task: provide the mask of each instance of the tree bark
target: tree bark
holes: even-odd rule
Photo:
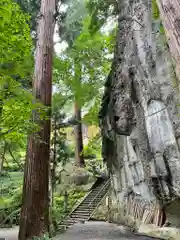
[[[33,118],[33,122],[38,124],[40,128],[39,132],[33,134],[29,136],[28,141],[26,160],[25,164],[22,206],[20,220],[19,240],[31,239],[35,236],[41,237],[45,233],[49,232],[49,180],[49,170],[50,160],[49,156],[50,152],[50,110],[49,113],[49,118],[42,120],[36,111],[32,112]],[[41,102],[47,107],[51,107],[52,81],[52,64],[53,42],[53,36],[55,24],[55,17],[54,17],[57,1],[55,0],[41,0],[41,5],[40,16],[38,26],[38,38],[36,51],[35,68],[35,76],[33,84],[33,93],[36,99]]]
[[[170,50],[175,61],[175,65],[176,75],[179,81],[180,81],[180,1],[178,0],[156,0],[161,16],[161,17],[169,45]]]
[[[54,191],[55,193],[56,183],[56,173],[57,161],[56,157],[57,153],[56,151],[57,137],[57,118],[55,115],[54,120],[54,137],[53,146],[54,144],[53,151],[53,164],[51,177],[52,187],[52,205],[54,202],[53,197]]]
[[[1,156],[0,163],[0,175],[2,173],[3,169],[3,165],[5,160],[5,156],[7,147],[7,143],[5,142],[4,142],[4,147],[3,152]]]
[[[75,140],[76,145],[75,156],[76,166],[80,167],[84,167],[85,165],[83,153],[83,140],[82,133],[81,114],[81,110],[76,101],[75,103],[75,118],[78,123],[74,128]]]

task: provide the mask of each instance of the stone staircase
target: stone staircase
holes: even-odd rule
[[[91,217],[94,211],[99,205],[101,201],[107,192],[109,188],[110,184],[110,179],[108,179],[98,178],[92,187],[90,191],[76,207],[72,211],[66,219],[62,222],[60,227],[63,226],[64,226],[65,229],[74,224],[78,222],[83,222],[88,221]]]

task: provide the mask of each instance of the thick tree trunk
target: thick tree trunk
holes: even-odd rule
[[[46,120],[40,120],[38,113],[34,111],[33,114],[33,122],[37,123],[40,128],[39,132],[31,135],[28,140],[27,153],[25,167],[22,206],[20,222],[19,240],[31,239],[35,236],[40,236],[49,231],[49,187],[48,189],[49,181],[49,168],[50,162],[49,158],[50,150],[50,119]],[[41,11],[38,28],[38,37],[35,64],[35,78],[33,84],[33,92],[36,99],[42,102],[45,106],[50,107],[51,105],[52,79],[52,63],[53,41],[53,37],[55,22],[54,14],[56,7],[56,0],[41,0]]]
[[[5,160],[5,156],[7,147],[7,143],[5,142],[4,141],[3,152],[1,155],[0,162],[0,175],[2,173],[3,169],[3,165]]]
[[[160,11],[161,17],[165,30],[165,31],[167,38],[169,44],[170,50],[175,61],[176,77],[177,75],[179,82],[180,80],[180,0],[156,0],[158,6]]]
[[[83,140],[82,133],[81,114],[81,110],[78,105],[79,104],[75,103],[75,116],[76,120],[78,123],[74,128],[75,137],[76,149],[75,156],[76,166],[80,167],[84,167],[85,165],[83,153]]]

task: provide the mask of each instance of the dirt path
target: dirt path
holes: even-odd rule
[[[145,237],[143,236],[138,236],[131,233],[123,227],[122,226],[118,226],[114,224],[103,222],[95,222],[91,221],[93,222],[88,222],[84,224],[77,224],[68,229],[68,231],[63,234],[60,235],[55,237],[54,240],[156,240],[156,238]],[[17,240],[18,232],[18,228],[16,227],[17,228],[7,229],[0,229],[0,238],[4,238],[3,237],[7,240]]]
[[[19,228],[17,227],[13,227],[15,228],[9,228],[3,229],[5,228],[0,228],[0,239],[3,238],[5,238],[7,240],[17,240],[18,238],[18,230]]]

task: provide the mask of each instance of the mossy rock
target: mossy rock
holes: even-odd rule
[[[81,185],[89,184],[88,183],[89,179],[91,174],[84,168],[82,168],[74,167],[73,172],[70,177],[70,184]]]
[[[136,219],[132,216],[128,215],[126,215],[124,210],[125,210],[123,206],[113,206],[110,210],[109,216],[109,220],[114,223],[124,225],[131,228],[133,230],[137,231],[137,228],[138,230],[140,224],[140,220]]]
[[[159,228],[161,227],[157,227],[153,224],[144,224],[142,223],[139,228],[138,231],[140,233],[145,234],[149,236],[156,237],[158,237],[162,239],[169,240],[179,240],[180,238],[180,229],[176,228],[169,227],[165,227]]]

